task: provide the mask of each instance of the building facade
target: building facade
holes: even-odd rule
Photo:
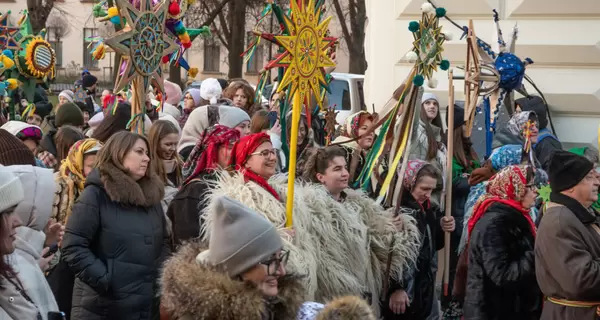
[[[556,130],[561,140],[568,143],[597,145],[598,127],[600,120],[600,33],[600,0],[435,0],[434,3],[447,9],[448,15],[460,25],[468,25],[468,19],[473,19],[477,36],[489,43],[495,43],[492,10],[496,9],[499,13],[506,42],[510,36],[513,27],[517,22],[519,32],[515,54],[521,58],[530,57],[535,63],[527,68],[527,72],[547,98],[551,109]],[[413,38],[408,29],[408,22],[420,19],[420,7],[425,0],[367,0],[369,22],[365,47],[369,68],[366,73],[365,88],[367,105],[382,106],[391,96],[393,91],[407,76],[411,65],[402,61],[403,56],[411,49]],[[450,61],[452,66],[464,65],[466,56],[466,41],[460,38],[462,31],[442,19],[443,30],[454,33],[454,39],[445,43],[443,56]],[[439,82],[436,89],[424,88],[436,93],[441,100],[442,109],[447,106],[447,72],[438,72],[436,76]],[[462,81],[455,81],[456,100],[464,98]],[[529,93],[535,92],[528,86]],[[461,73],[456,69],[455,74]]]

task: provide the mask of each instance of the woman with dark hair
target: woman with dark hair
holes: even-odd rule
[[[127,125],[131,117],[131,104],[124,102],[119,102],[115,110],[111,113],[112,112],[107,113],[105,117],[99,125],[94,130],[92,134],[92,138],[96,139],[105,144],[111,136],[118,132],[127,130]]]
[[[425,161],[433,165],[440,173],[440,178],[437,182],[438,184],[431,196],[431,201],[443,211],[444,205],[443,193],[447,159],[446,137],[443,131],[443,125],[439,110],[439,99],[432,93],[424,93],[421,102],[419,126],[413,136],[409,153],[409,160],[414,160],[416,159]]]
[[[179,138],[179,131],[175,124],[165,120],[159,120],[154,122],[150,130],[148,137],[150,149],[151,165],[151,169],[162,181],[165,187],[165,194],[161,203],[164,212],[166,213],[170,203],[176,193],[183,182],[182,172],[183,162],[176,151]],[[170,221],[167,220],[169,233],[171,233],[171,228]]]
[[[392,278],[401,279],[403,273],[417,258],[420,236],[413,218],[406,215],[400,215],[394,218],[391,211],[386,211],[361,191],[349,188],[349,176],[346,166],[346,151],[337,145],[317,149],[306,163],[304,180],[312,182],[297,186],[295,201],[302,201],[309,209],[308,217],[312,218],[311,227],[308,232],[322,244],[317,247],[317,268],[318,288],[315,297],[317,301],[326,301],[335,297],[349,294],[361,296],[368,300],[378,316],[380,312],[379,304],[384,281],[387,272]],[[389,270],[387,264],[390,257]]]
[[[214,187],[214,183],[217,179],[217,172],[227,168],[233,144],[240,139],[240,131],[220,125],[216,125],[205,131],[205,132],[195,145],[183,167],[183,173],[184,181],[179,190],[173,198],[166,212],[172,226],[172,236],[174,244],[178,245],[187,240],[201,236],[201,229],[202,221],[199,213],[203,211],[207,203],[210,190]]]
[[[296,152],[296,176],[300,177],[304,175],[304,169],[305,163],[318,145],[314,142],[313,135],[313,131],[309,124],[305,113],[301,113],[298,131],[297,147]],[[290,110],[286,116],[286,134],[288,145],[289,146],[291,140],[292,114]],[[284,155],[281,151],[278,155],[280,159],[278,159],[280,171],[287,169],[288,162]]]
[[[57,160],[59,164],[55,169],[58,171],[61,162],[68,157],[69,151],[74,144],[78,141],[85,139],[84,135],[80,129],[72,126],[62,126],[57,132],[55,137],[57,152]]]
[[[252,117],[259,110],[263,109],[259,102],[255,102],[255,92],[253,88],[248,84],[242,81],[233,81],[229,86],[223,93],[223,97],[232,100],[234,105],[242,109],[247,112],[250,117]]]
[[[476,202],[473,216],[468,220],[469,236],[467,244],[468,255],[466,291],[464,306],[464,319],[539,319],[541,315],[542,295],[537,283],[535,272],[534,248],[536,229],[533,221],[529,214],[529,209],[535,205],[537,194],[537,189],[534,184],[534,171],[532,166],[508,166],[498,173],[489,181],[486,194]]]
[[[112,135],[98,154],[96,167],[86,179],[84,190],[73,207],[72,214],[68,221],[62,248],[64,259],[77,276],[73,291],[71,319],[153,319],[159,315],[158,282],[159,270],[169,250],[169,239],[161,204],[164,194],[164,186],[160,178],[150,169],[149,144],[145,137],[125,130]]]
[[[401,204],[397,209],[400,214],[406,214],[415,218],[417,222],[417,227],[421,236],[421,244],[415,266],[406,271],[400,281],[392,279],[382,307],[384,319],[413,319],[417,320],[427,319],[434,311],[434,305],[437,300],[435,296],[435,273],[433,267],[437,262],[434,258],[435,253],[444,247],[444,232],[453,232],[455,227],[454,217],[442,217],[437,206],[430,201],[432,194],[441,178],[437,169],[432,165],[422,160],[409,160],[405,174],[402,179],[403,191]]]

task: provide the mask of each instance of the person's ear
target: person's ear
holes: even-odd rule
[[[316,176],[317,180],[322,183],[324,183],[325,177],[323,174],[319,173],[317,173]]]

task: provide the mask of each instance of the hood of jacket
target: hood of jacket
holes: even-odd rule
[[[515,103],[521,107],[521,111],[531,111],[535,112],[538,118],[539,125],[539,129],[541,130],[546,128],[548,124],[547,109],[542,98],[538,96],[532,96],[530,98],[525,97],[515,100]]]
[[[57,129],[53,128],[51,128],[42,138],[39,145],[41,149],[50,153],[56,157],[57,155],[57,150],[54,138],[57,132]]]
[[[53,170],[27,165],[15,165],[7,167],[16,175],[19,176],[21,182],[24,190],[27,190],[24,200],[16,207],[15,212],[19,215],[25,227],[40,231],[44,229],[52,213],[52,206],[54,199],[54,195],[56,188],[54,181]]]
[[[524,143],[523,137],[521,135],[524,126],[529,119],[530,115],[533,111],[522,111],[522,112],[514,114],[504,126],[498,130],[494,136],[492,147],[494,149],[502,146],[512,144],[519,145],[523,145]]]
[[[186,315],[196,319],[215,319],[226,320],[243,319],[256,320],[267,319],[290,320],[297,319],[298,312],[303,304],[304,289],[301,284],[299,276],[287,275],[279,279],[279,296],[267,300],[254,284],[233,279],[211,267],[196,262],[196,256],[205,249],[199,243],[188,243],[180,248],[178,252],[165,263],[161,280],[161,299],[162,305],[172,318],[178,319]],[[347,297],[331,303],[319,312],[316,319],[322,320],[345,319],[364,319],[371,320],[375,319],[370,309],[363,300]]]
[[[94,169],[86,179],[85,186],[91,185],[95,185],[104,189],[111,200],[123,204],[144,207],[150,207],[159,204],[164,196],[164,185],[157,175],[153,174],[149,177],[144,177],[136,181],[127,174],[115,166],[107,163],[100,168]]]

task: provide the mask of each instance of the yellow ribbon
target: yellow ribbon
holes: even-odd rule
[[[595,302],[577,301],[573,300],[561,299],[551,297],[547,297],[548,301],[558,305],[570,307],[583,308],[591,308],[596,307],[596,314],[600,316],[600,302]]]

